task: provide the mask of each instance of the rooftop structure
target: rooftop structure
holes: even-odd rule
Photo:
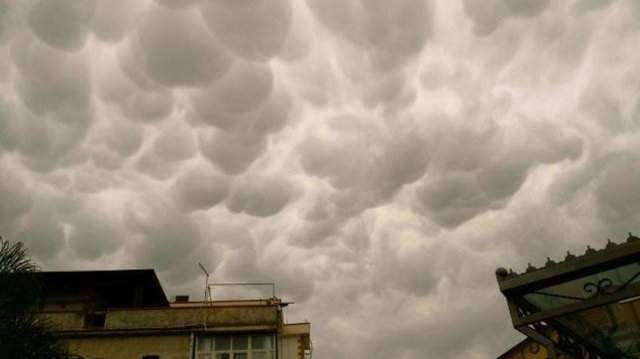
[[[153,270],[119,270],[115,271],[50,272],[41,273],[43,286],[40,315],[57,325],[58,334],[68,339],[72,350],[86,358],[191,359],[303,359],[311,357],[310,323],[285,324],[283,318],[283,308],[290,304],[275,297],[263,299],[191,302],[186,296],[178,296],[174,302],[168,301]]]
[[[536,268],[530,265],[524,273],[516,273],[500,267],[496,272],[499,288],[507,300],[509,311],[514,327],[528,337],[528,341],[521,343],[521,348],[542,346],[545,354],[550,358],[640,358],[640,239],[630,234],[625,243],[618,244],[609,241],[603,249],[597,250],[588,247],[584,255],[576,256],[568,253],[564,260],[556,262],[548,258],[544,267]],[[538,352],[519,357],[537,357]]]
[[[51,272],[44,272],[38,273],[43,287],[43,291],[41,299],[42,305],[42,310],[51,311],[68,309],[69,304],[86,306],[90,305],[107,308],[134,308],[165,307],[170,305],[153,269],[140,269],[138,270],[71,271]]]

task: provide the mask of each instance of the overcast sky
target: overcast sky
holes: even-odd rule
[[[500,266],[522,271],[529,262],[540,267],[548,256],[560,261],[568,250],[581,255],[588,244],[601,249],[608,238],[621,242],[629,231],[639,232],[640,205],[640,1],[456,0],[201,0],[0,0],[0,234],[12,241],[24,241],[44,270],[156,268],[168,295],[187,293],[200,300],[204,278],[196,263],[203,262],[217,282],[275,281],[279,297],[297,303],[287,309],[288,321],[311,320],[315,358],[338,359],[364,358],[492,358],[518,342],[493,273]]]

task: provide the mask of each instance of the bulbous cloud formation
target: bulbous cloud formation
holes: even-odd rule
[[[169,294],[201,295],[201,279],[196,263],[204,263],[216,281],[277,282],[279,296],[297,303],[289,309],[289,321],[313,321],[315,355],[328,358],[440,358],[494,358],[517,341],[492,273],[498,265],[522,270],[523,265],[602,245],[603,238],[621,239],[628,231],[638,231],[640,162],[640,68],[637,62],[640,6],[634,1],[422,0],[381,1],[361,0],[0,0],[0,234],[7,239],[24,241],[46,270],[152,267],[157,270]],[[481,332],[467,323],[483,323]]]

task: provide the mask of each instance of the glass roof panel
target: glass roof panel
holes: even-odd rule
[[[630,301],[617,303],[584,311],[557,319],[557,321],[581,337],[586,339],[599,348],[607,353],[613,358],[640,358],[640,298]]]
[[[596,296],[602,293],[615,291],[625,285],[636,283],[640,283],[640,263],[633,263],[628,265],[623,266],[552,286],[524,295],[524,299],[533,304],[541,310],[547,310],[569,304],[573,304]]]

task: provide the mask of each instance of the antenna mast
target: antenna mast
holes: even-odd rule
[[[209,280],[209,273],[205,268],[202,263],[199,262],[198,264],[201,270],[204,272],[205,276],[204,295],[204,301],[207,302],[209,301],[211,296],[210,297]]]

